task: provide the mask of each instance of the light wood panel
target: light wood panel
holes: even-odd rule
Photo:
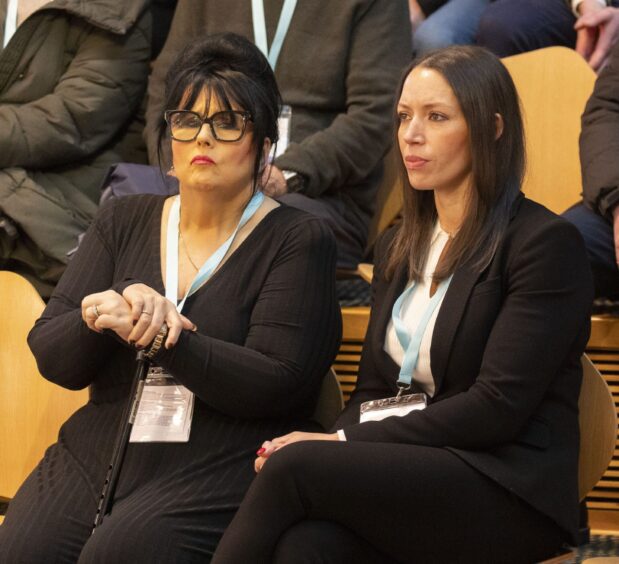
[[[587,353],[604,378],[612,395],[615,410],[619,415],[619,332],[616,327],[618,320],[610,317],[594,316],[592,320],[592,327],[591,336],[588,344]],[[589,510],[590,527],[594,530],[603,530],[607,532],[619,532],[619,434],[615,438],[615,446],[610,463],[607,470],[587,497],[587,506]]]
[[[12,498],[19,486],[42,457],[46,448],[56,440],[60,425],[79,407],[87,401],[87,391],[73,392],[61,388],[45,380],[38,372],[35,361],[27,345],[26,338],[30,329],[43,310],[44,304],[34,288],[23,278],[11,272],[0,271],[0,380],[0,497]]]
[[[356,385],[363,342],[366,333],[369,320],[370,307],[343,307],[342,311],[343,329],[342,342],[333,366],[336,376],[343,394],[344,401],[347,402]]]
[[[581,199],[582,187],[578,141],[581,128],[580,117],[593,90],[596,74],[574,50],[563,47],[551,47],[502,59],[516,85],[522,104],[525,127],[528,163],[523,190],[528,197],[544,205],[556,213],[561,213]]]
[[[580,444],[579,461],[579,491],[580,499],[584,499],[598,482],[607,469],[614,453],[617,440],[617,415],[613,397],[607,384],[591,361],[586,355],[582,357],[583,377],[579,401]]]

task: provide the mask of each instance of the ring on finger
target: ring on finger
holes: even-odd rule
[[[152,316],[152,312],[146,311],[147,310],[142,310],[141,313],[141,315],[147,315]]]
[[[100,316],[101,315],[98,309],[98,307],[97,305],[93,305],[93,312],[95,316],[95,317],[97,320]]]

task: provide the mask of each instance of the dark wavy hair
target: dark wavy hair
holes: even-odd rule
[[[414,68],[421,67],[434,70],[441,74],[451,87],[459,103],[469,129],[469,142],[472,158],[472,188],[463,222],[434,275],[437,282],[450,276],[458,266],[473,259],[471,266],[480,272],[489,264],[508,226],[512,205],[520,192],[525,168],[525,149],[524,132],[518,95],[510,74],[498,58],[483,48],[472,46],[454,46],[432,52],[415,61],[405,70],[400,83],[397,99],[401,96],[405,80]],[[400,158],[400,172],[404,191],[403,220],[390,248],[386,271],[387,277],[391,277],[401,264],[408,264],[409,278],[416,281],[421,279],[429,251],[431,236],[437,217],[433,191],[412,190],[403,162]],[[503,117],[503,130],[501,136],[496,140],[496,113]],[[394,117],[397,133],[399,122],[396,110]]]
[[[257,189],[261,174],[262,163],[262,150],[265,139],[269,139],[274,146],[278,140],[278,128],[277,121],[282,100],[274,74],[267,60],[258,48],[245,37],[230,32],[207,36],[190,44],[182,50],[168,70],[165,81],[165,109],[191,109],[199,95],[205,91],[207,98],[207,108],[213,96],[223,109],[239,109],[250,112],[253,125],[253,147],[256,153],[253,174],[253,191]],[[162,114],[158,129],[158,155],[162,163],[162,147],[165,140],[169,139],[166,123]]]

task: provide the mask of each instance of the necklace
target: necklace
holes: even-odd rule
[[[179,237],[186,255],[190,263],[196,271],[200,270],[198,266],[197,267],[190,255],[185,241],[183,237],[182,232],[179,227]]]

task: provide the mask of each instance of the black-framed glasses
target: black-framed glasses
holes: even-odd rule
[[[169,127],[172,139],[183,142],[195,141],[204,123],[208,124],[215,139],[224,142],[234,142],[242,138],[245,132],[247,122],[251,120],[251,114],[246,111],[228,110],[217,112],[209,117],[203,117],[196,112],[188,110],[168,110],[163,114]]]

